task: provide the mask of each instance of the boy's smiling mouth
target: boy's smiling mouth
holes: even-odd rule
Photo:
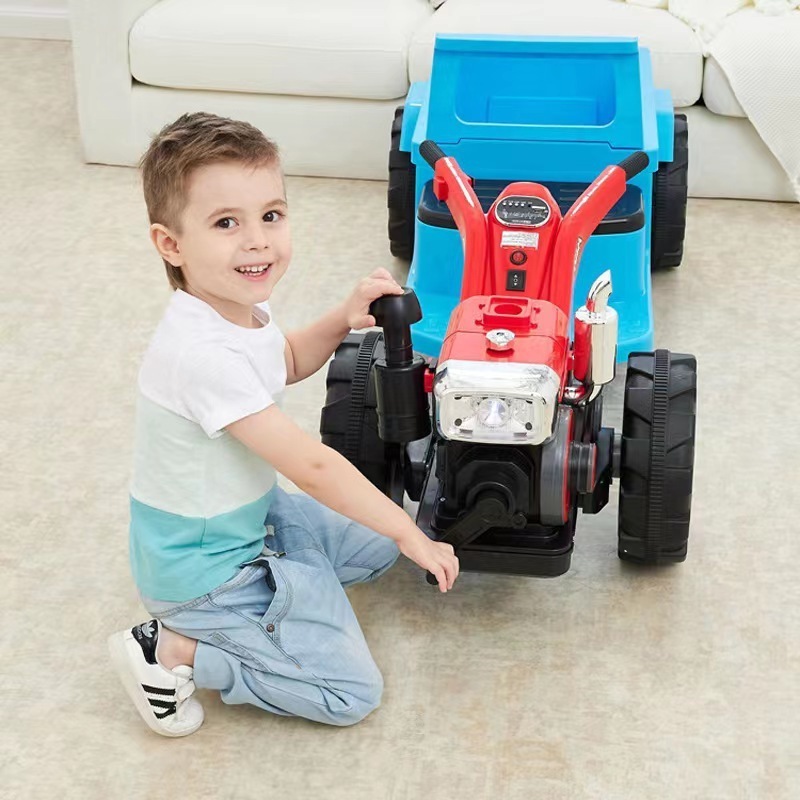
[[[248,265],[236,267],[233,269],[251,281],[266,276],[272,264],[268,263],[269,264]]]

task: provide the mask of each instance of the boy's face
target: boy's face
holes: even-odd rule
[[[189,178],[187,205],[181,217],[181,233],[157,224],[151,225],[151,235],[161,255],[170,263],[181,268],[188,292],[206,301],[228,320],[247,327],[251,325],[252,306],[269,298],[274,287],[286,271],[291,255],[291,241],[282,175],[277,165],[254,167],[235,162],[220,162],[198,168]]]

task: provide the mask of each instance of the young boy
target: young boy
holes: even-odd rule
[[[357,723],[379,705],[383,684],[343,588],[380,577],[401,553],[436,575],[441,592],[452,587],[459,570],[452,547],[431,541],[343,457],[304,432],[279,409],[283,388],[320,370],[349,330],[376,324],[367,308],[379,296],[403,291],[386,270],[379,269],[360,282],[344,303],[305,329],[282,335],[267,300],[290,264],[291,243],[283,178],[276,146],[251,125],[202,113],[184,115],[155,136],[141,164],[152,241],[163,259],[174,293],[146,352],[139,376],[134,468],[131,487],[130,555],[135,583],[152,620],[110,636],[109,649],[127,691],[148,727],[165,737],[192,734],[203,723],[203,709],[193,694],[195,686],[219,690],[225,703],[249,703],[274,713],[338,725]],[[276,470],[294,482],[304,494],[288,494],[275,485]]]

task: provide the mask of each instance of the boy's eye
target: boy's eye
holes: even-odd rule
[[[229,230],[236,226],[236,222],[234,218],[230,217],[224,217],[215,222],[215,227],[225,230]],[[280,212],[272,210],[274,211],[269,211],[264,214],[263,219],[265,222],[272,223],[278,222],[282,216]]]

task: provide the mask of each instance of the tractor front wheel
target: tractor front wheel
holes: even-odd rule
[[[696,386],[696,359],[690,355],[673,354],[665,350],[658,350],[653,353],[632,353],[629,358],[626,380],[621,448],[618,538],[618,554],[622,560],[655,565],[682,561],[686,559],[691,507],[695,440]]]

